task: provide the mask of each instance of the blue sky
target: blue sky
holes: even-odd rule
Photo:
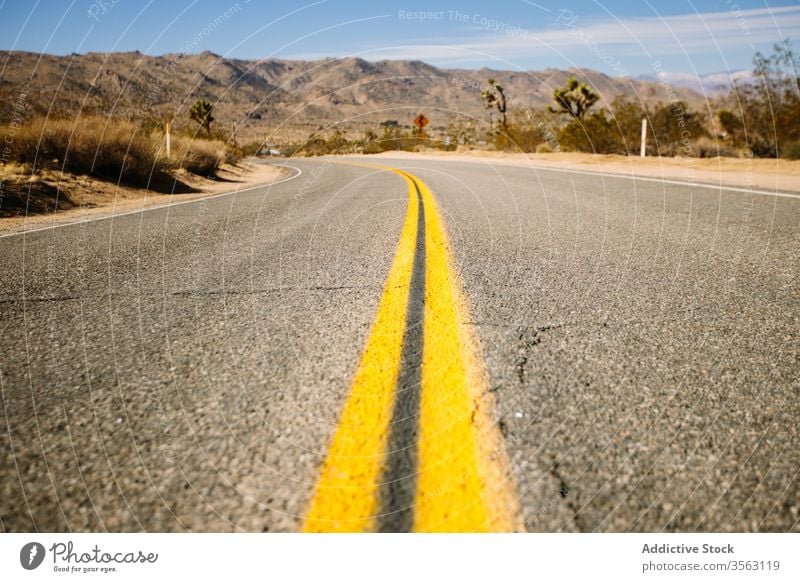
[[[369,60],[385,58],[414,58],[442,66],[465,68],[532,69],[578,67],[596,69],[614,75],[653,75],[658,65],[666,71],[696,75],[750,68],[754,49],[766,49],[784,37],[800,39],[800,1],[715,0],[629,1],[557,0],[449,1],[388,1],[348,2],[341,0],[264,1],[260,0],[0,0],[0,48],[66,54],[74,52],[139,50],[149,54],[209,51],[238,58],[317,58],[325,56],[360,56]]]

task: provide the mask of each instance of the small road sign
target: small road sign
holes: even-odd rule
[[[422,130],[429,122],[428,118],[424,116],[424,115],[420,113],[415,117],[414,121],[414,125],[420,130]]]

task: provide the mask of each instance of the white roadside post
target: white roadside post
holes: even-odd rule
[[[646,155],[646,144],[647,126],[647,122],[646,118],[642,119],[641,141],[640,152],[640,156],[644,158]]]
[[[165,137],[166,155],[167,159],[170,159],[171,143],[171,121],[167,120],[165,124]]]

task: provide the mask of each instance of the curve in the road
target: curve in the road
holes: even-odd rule
[[[304,525],[304,531],[514,531],[521,528],[520,515],[502,438],[493,420],[494,410],[476,338],[464,324],[468,309],[454,265],[444,225],[430,190],[419,178],[399,169],[385,168],[401,175],[409,185],[408,208],[396,255],[381,298],[377,314],[350,391],[328,451]]]

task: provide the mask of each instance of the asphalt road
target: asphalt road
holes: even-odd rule
[[[271,187],[101,220],[0,238],[0,378],[3,412],[0,416],[0,526],[3,531],[297,531],[303,522],[384,292],[410,202],[408,185],[395,173],[319,159],[290,161],[303,174]],[[478,342],[525,530],[539,531],[799,531],[800,471],[800,199],[612,177],[462,162],[365,158],[357,161],[403,168],[426,183],[438,204],[469,307],[465,320]]]

